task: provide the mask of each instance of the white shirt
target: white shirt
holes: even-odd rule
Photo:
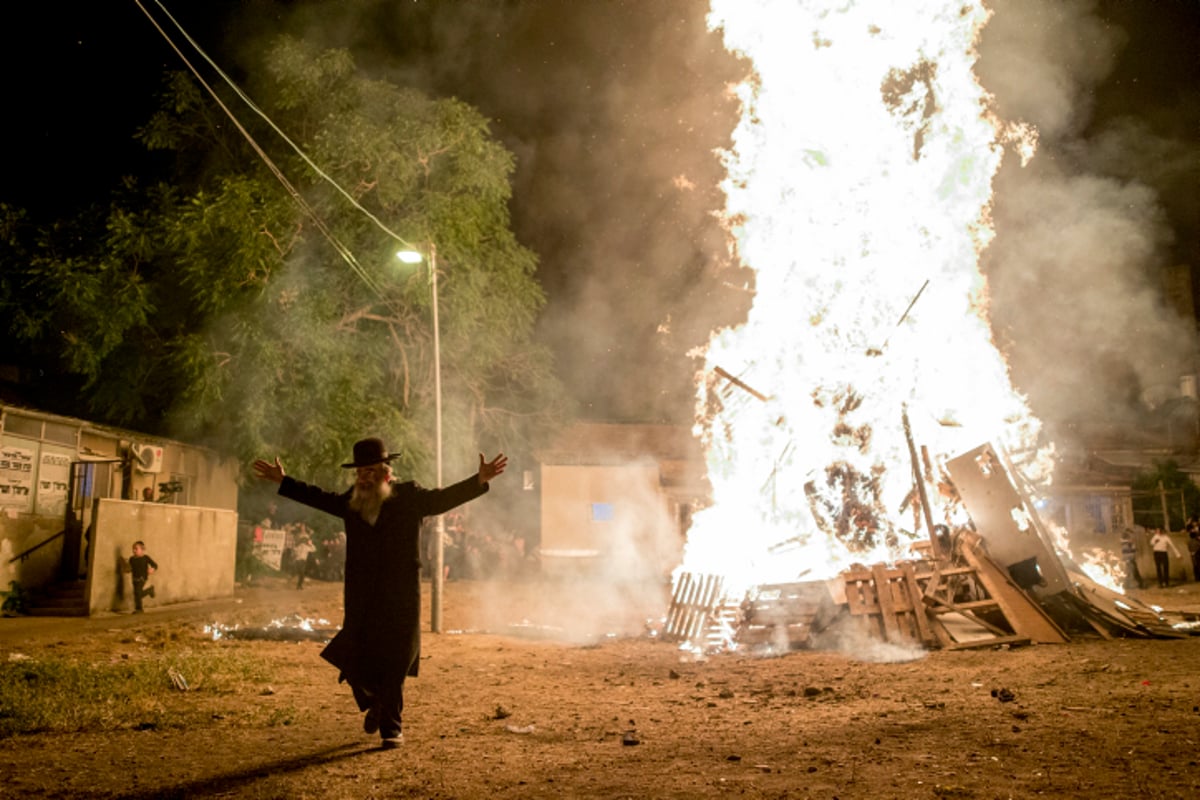
[[[1158,531],[1151,537],[1150,544],[1155,552],[1167,552],[1168,548],[1174,553],[1176,557],[1180,557],[1180,553],[1171,540],[1168,535],[1161,531]]]

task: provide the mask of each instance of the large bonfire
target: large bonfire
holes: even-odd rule
[[[756,272],[754,305],[743,325],[717,333],[708,345],[696,427],[706,447],[714,503],[694,517],[681,570],[722,575],[733,594],[755,583],[832,577],[853,562],[895,561],[927,533],[914,492],[912,451],[905,422],[934,465],[988,441],[1008,454],[1034,483],[1047,479],[1048,452],[1037,443],[1039,424],[1011,384],[1005,361],[992,340],[979,258],[992,235],[988,214],[993,178],[1006,151],[1030,157],[1032,132],[997,119],[973,71],[977,39],[990,14],[978,0],[917,0],[901,3],[804,0],[750,3],[745,0],[712,0],[709,26],[722,31],[727,47],[752,63],[753,77],[738,88],[744,111],[727,156],[726,215],[737,256]],[[935,522],[961,510],[939,505],[931,509]]]

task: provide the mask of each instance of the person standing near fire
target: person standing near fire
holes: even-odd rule
[[[1121,554],[1125,569],[1125,589],[1136,588],[1140,590],[1145,588],[1137,561],[1137,545],[1134,540],[1132,531],[1126,528],[1121,537]]]
[[[381,439],[369,437],[354,444],[352,461],[341,466],[356,470],[353,487],[337,494],[287,476],[277,456],[272,462],[259,459],[252,465],[259,478],[279,484],[280,495],[341,518],[345,522],[346,544],[343,627],[320,655],[340,671],[339,682],[346,681],[364,718],[363,729],[367,734],[379,733],[385,750],[402,744],[403,685],[406,677],[417,676],[420,650],[420,529],[422,518],[442,514],[489,491],[489,482],[504,472],[508,459],[501,453],[489,462],[480,453],[478,473],[446,488],[425,489],[413,481],[395,482],[390,464],[399,454],[389,453]]]
[[[1155,528],[1150,541],[1153,553],[1159,588],[1169,588],[1169,557],[1168,550],[1174,553],[1175,557],[1179,558],[1181,554],[1167,534],[1160,528]]]

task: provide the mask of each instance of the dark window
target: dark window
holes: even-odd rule
[[[4,420],[4,429],[6,433],[34,438],[38,439],[42,438],[42,421],[10,413],[5,415]]]
[[[77,426],[51,422],[46,422],[43,437],[45,440],[68,445],[74,448],[77,444],[79,430]]]

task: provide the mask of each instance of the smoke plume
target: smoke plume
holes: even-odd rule
[[[378,76],[469,101],[495,122],[493,130],[518,157],[512,219],[519,238],[541,256],[539,277],[549,297],[540,332],[556,353],[558,370],[588,416],[601,419],[690,422],[696,364],[686,354],[705,342],[712,327],[739,321],[748,301],[747,276],[730,264],[725,234],[716,216],[724,204],[717,185],[723,174],[718,149],[727,146],[739,107],[726,88],[745,74],[746,67],[724,50],[719,35],[706,30],[704,0],[652,3],[625,1],[565,3],[535,1],[403,3],[381,1],[304,3],[291,21],[296,33],[326,45],[350,47],[358,63]]]
[[[1178,247],[1164,200],[1176,204],[1187,195],[1174,190],[1190,174],[1193,186],[1199,161],[1195,146],[1159,133],[1144,120],[1096,115],[1100,86],[1112,81],[1129,34],[1098,16],[1097,3],[1080,0],[1049,4],[1031,0],[998,0],[981,41],[979,71],[983,85],[993,94],[999,117],[1033,124],[1041,137],[1037,156],[1023,168],[1015,158],[1008,158],[996,180],[994,215],[997,236],[983,259],[992,294],[992,318],[997,340],[1007,353],[1016,385],[1027,393],[1033,411],[1061,432],[1070,423],[1134,424],[1178,393],[1180,376],[1194,372],[1195,342],[1190,283],[1172,292],[1172,283],[1191,274],[1178,260],[1187,249]]]

